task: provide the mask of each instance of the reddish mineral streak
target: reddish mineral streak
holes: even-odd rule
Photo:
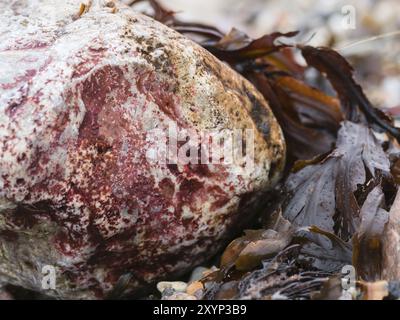
[[[57,267],[59,287],[55,291],[44,293],[58,297],[105,298],[122,275],[130,273],[134,276],[126,292],[132,292],[157,279],[172,274],[176,275],[207,259],[250,219],[258,200],[278,177],[284,161],[284,144],[281,132],[266,103],[250,84],[198,46],[162,25],[116,2],[119,11],[112,13],[98,1],[78,19],[74,18],[80,1],[75,0],[59,1],[57,9],[44,5],[34,10],[22,2],[18,11],[30,16],[26,28],[35,28],[34,18],[53,20],[52,9],[65,14],[57,24],[52,23],[30,36],[22,26],[8,16],[4,17],[6,33],[0,35],[0,53],[19,68],[5,70],[5,80],[0,84],[0,120],[0,213],[4,219],[0,224],[0,239],[6,250],[0,254],[0,280],[35,290],[42,275],[36,262],[44,261]],[[217,164],[153,164],[146,157],[146,150],[160,147],[161,141],[149,139],[148,129],[158,128],[167,133],[169,120],[188,130],[253,128],[256,132],[255,170],[244,170],[241,166]],[[258,119],[250,116],[255,105],[266,110],[262,128],[257,127]],[[0,0],[0,12],[7,12],[7,3]],[[11,45],[9,39],[20,39]],[[268,172],[275,162],[275,170]]]

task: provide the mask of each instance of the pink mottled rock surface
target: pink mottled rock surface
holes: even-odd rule
[[[251,84],[197,45],[179,34],[117,2],[109,1],[46,0],[14,1],[0,0],[0,283],[8,283],[39,291],[60,298],[105,298],[123,274],[131,273],[132,277],[126,292],[132,292],[168,275],[181,273],[210,257],[237,231],[247,222],[260,199],[277,180],[284,165],[285,147],[281,131],[266,102]],[[147,136],[148,130],[157,129],[167,132],[170,120],[197,133],[203,130],[253,129],[255,133],[254,167],[250,169],[240,164],[218,165],[175,165],[149,162],[145,153],[151,148]],[[46,265],[55,266],[57,278],[56,290],[43,290],[41,269]]]
[[[385,227],[385,232],[383,238],[383,265],[382,278],[391,281],[398,281],[400,278],[400,192],[398,191],[389,213],[389,220]]]

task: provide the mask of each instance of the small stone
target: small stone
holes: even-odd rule
[[[176,293],[176,291],[171,288],[166,288],[162,293],[161,295],[161,299],[168,299],[168,297]]]
[[[189,283],[192,282],[199,280],[204,277],[204,271],[205,273],[208,269],[208,268],[200,266],[198,267],[197,267],[192,271],[191,276],[189,282]]]
[[[165,292],[163,291],[170,288],[174,290],[176,292],[185,292],[187,288],[187,283],[181,281],[177,281],[173,282],[162,281],[157,284],[157,288],[161,294],[162,293]]]
[[[219,270],[219,268],[215,266],[213,266],[207,270],[203,272],[203,277],[205,277],[214,272]]]

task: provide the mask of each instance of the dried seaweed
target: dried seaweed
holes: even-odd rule
[[[175,12],[167,9],[158,2],[159,1],[153,0],[134,0],[130,1],[129,5],[133,6],[141,2],[145,2],[149,3],[149,4],[153,10],[153,14],[152,17],[156,20],[167,25],[172,25],[175,21]]]
[[[239,280],[235,279],[228,273],[223,279],[216,277],[217,273],[221,276],[221,272],[216,272],[213,279],[203,279],[208,289],[205,295],[205,299],[219,299],[223,298],[238,299],[271,299],[275,300],[288,299],[309,299],[312,293],[319,291],[322,286],[329,278],[330,274],[325,272],[317,271],[310,271],[307,264],[302,264],[300,257],[299,259],[301,245],[291,245],[278,253],[275,257],[263,261],[262,268],[244,274]]]
[[[381,146],[368,128],[364,126],[350,122],[343,122],[338,135],[337,146],[327,157],[315,164],[310,164],[299,171],[291,174],[286,181],[286,190],[289,194],[284,211],[284,216],[298,226],[316,225],[325,230],[335,233],[345,240],[349,240],[359,225],[359,206],[354,194],[359,185],[366,184],[368,174],[375,178],[378,172],[388,174],[390,167],[390,163]]]
[[[311,226],[309,229],[310,233],[304,235],[302,250],[301,251],[303,259],[307,260],[310,265],[315,269],[327,272],[334,273],[339,273],[344,265],[350,265],[352,260],[352,251],[351,244],[344,241],[331,232],[323,230],[315,226]],[[315,237],[315,235],[319,235],[319,237]],[[305,243],[304,239],[308,239]]]
[[[331,49],[327,48],[316,48],[309,46],[305,46],[300,49],[309,66],[313,66],[328,77],[338,94],[347,119],[358,123],[366,121],[363,120],[364,116],[368,122],[377,125],[385,131],[390,134],[400,142],[400,130],[392,125],[392,121],[389,116],[380,110],[374,107],[365,95],[360,85],[357,84],[353,77],[353,69],[349,63],[338,53]]]

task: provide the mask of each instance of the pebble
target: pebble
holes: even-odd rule
[[[208,271],[209,270],[208,268],[199,266],[200,267],[197,267],[192,271],[191,276],[189,282],[189,283],[192,282],[197,281],[204,277],[204,273]]]
[[[157,284],[157,288],[160,293],[162,293],[167,289],[171,289],[176,292],[185,292],[187,288],[187,283],[180,281],[170,281],[172,282],[166,281],[162,281]]]

